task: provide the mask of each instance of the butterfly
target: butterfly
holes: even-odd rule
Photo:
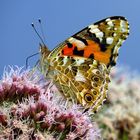
[[[61,93],[65,98],[75,102],[82,105],[86,109],[90,109],[95,112],[98,110],[99,106],[101,106],[103,102],[107,97],[108,85],[110,81],[110,71],[112,67],[116,65],[116,61],[118,56],[118,51],[120,47],[129,34],[129,26],[128,22],[124,17],[120,16],[114,16],[102,20],[88,26],[82,30],[67,39],[63,42],[59,44],[56,48],[51,51],[50,52],[45,45],[41,45],[40,50],[41,54],[40,63],[41,70],[45,76],[51,78]]]

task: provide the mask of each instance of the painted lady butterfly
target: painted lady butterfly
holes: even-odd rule
[[[55,84],[56,84],[60,91],[66,98],[74,100],[76,103],[80,103],[86,109],[90,108],[94,111],[97,111],[98,107],[103,103],[107,96],[108,84],[110,80],[109,76],[111,67],[116,64],[116,60],[118,56],[118,51],[120,47],[124,41],[128,36],[129,32],[129,26],[128,22],[124,17],[118,16],[107,18],[95,23],[90,25],[58,45],[53,51],[49,51],[47,47],[43,45],[41,47],[41,57],[40,61],[42,72],[50,78],[52,78]]]

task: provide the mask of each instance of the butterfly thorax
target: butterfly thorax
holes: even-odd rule
[[[50,54],[51,51],[48,49],[46,45],[44,45],[40,44],[40,51],[41,55],[40,62],[40,68],[43,74],[44,74],[48,71],[49,65],[48,59],[47,59],[49,54]]]

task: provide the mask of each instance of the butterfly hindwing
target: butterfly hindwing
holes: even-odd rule
[[[101,105],[106,97],[106,93],[108,88],[108,84],[110,80],[109,77],[110,68],[116,64],[116,60],[118,55],[118,51],[123,41],[127,38],[129,31],[129,26],[127,20],[123,17],[115,17],[111,17],[100,21],[90,25],[58,45],[56,48],[49,53],[45,52],[43,48],[41,50],[41,65],[44,69],[48,70],[47,75],[52,78],[55,84],[56,84],[60,91],[64,96],[66,98],[73,100],[78,103],[79,103],[86,108],[92,108],[95,112],[100,104]]]

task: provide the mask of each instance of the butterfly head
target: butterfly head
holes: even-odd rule
[[[50,50],[48,49],[46,45],[44,45],[40,44],[40,51],[42,58],[43,56],[46,57],[50,54]]]

